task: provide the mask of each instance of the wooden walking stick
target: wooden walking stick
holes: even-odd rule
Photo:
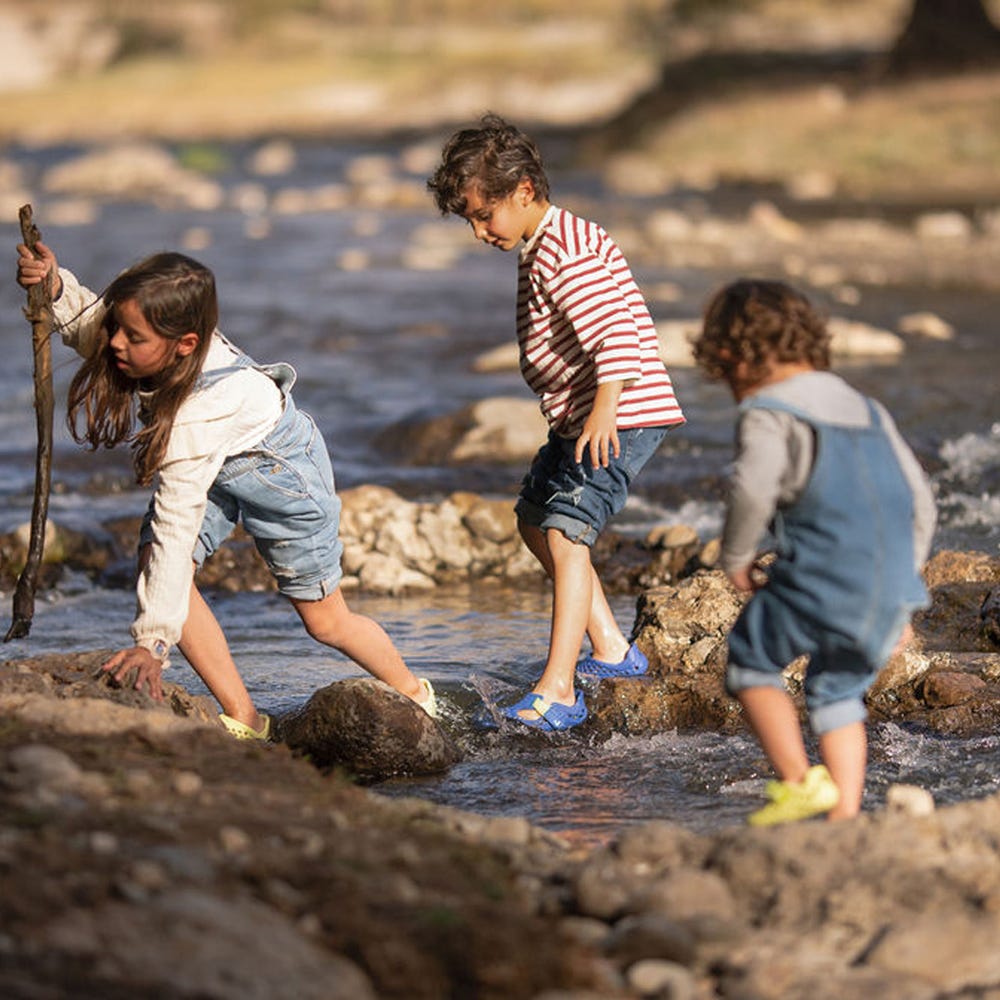
[[[4,642],[28,636],[34,611],[34,599],[43,551],[50,489],[54,406],[50,340],[53,328],[52,297],[52,276],[48,275],[45,280],[28,288],[25,315],[31,324],[34,359],[34,401],[36,416],[37,440],[35,482],[27,560],[19,576],[13,598],[13,620],[4,638]],[[36,244],[41,240],[41,235],[34,223],[31,204],[20,207],[19,216],[23,243],[37,256]]]

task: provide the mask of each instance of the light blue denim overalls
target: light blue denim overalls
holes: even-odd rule
[[[290,393],[297,372],[287,363],[260,365],[235,347],[237,353],[231,365],[201,373],[192,391],[201,391],[246,368],[256,368],[274,381],[282,393],[283,411],[276,427],[253,449],[227,457],[207,494],[206,510],[192,557],[198,567],[220,546],[241,520],[277,580],[279,592],[301,600],[318,600],[335,590],[340,583],[343,546],[339,538],[340,499],[336,496],[333,473],[326,445],[311,416],[297,409]],[[140,547],[153,539],[151,499],[140,534]]]
[[[804,690],[814,732],[823,733],[866,718],[863,696],[898,640],[914,609],[927,605],[927,592],[915,565],[913,542],[913,497],[875,405],[867,399],[871,423],[866,428],[828,424],[782,401],[759,395],[741,404],[741,409],[762,408],[787,412],[810,425],[815,433],[815,460],[809,480],[799,500],[776,513],[772,527],[777,543],[777,558],[769,571],[769,582],[746,605],[730,635],[727,687],[731,693],[752,686],[784,686],[780,671],[799,655],[810,654]]]

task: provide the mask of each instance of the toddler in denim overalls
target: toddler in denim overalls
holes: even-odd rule
[[[749,818],[753,825],[768,825],[825,813],[832,819],[855,816],[861,808],[866,760],[865,695],[881,666],[908,634],[910,613],[928,601],[919,570],[928,553],[935,522],[934,500],[926,478],[886,411],[829,371],[829,336],[824,323],[801,294],[778,282],[739,281],[718,292],[709,305],[694,355],[709,375],[727,382],[740,405],[736,459],[731,477],[720,564],[738,589],[755,592],[730,632],[727,689],[737,697],[780,779],[767,785],[769,803]],[[803,689],[823,764],[810,768],[794,704],[785,688],[782,670],[802,654],[810,656]],[[775,539],[775,558],[764,574],[757,564],[757,547],[769,527]]]

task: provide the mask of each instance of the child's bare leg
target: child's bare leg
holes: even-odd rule
[[[856,722],[834,729],[819,736],[820,754],[840,792],[840,801],[828,814],[828,819],[834,820],[855,817],[860,812],[867,761],[867,741],[864,723]]]
[[[776,687],[760,686],[745,688],[737,692],[737,697],[765,753],[781,780],[796,783],[800,782],[805,776],[809,766],[798,715],[794,704],[787,692]]]
[[[596,658],[611,663],[620,662],[628,652],[629,643],[619,626],[607,601],[606,596],[597,574],[589,560],[588,552],[588,568],[591,578],[591,604],[586,630]],[[543,567],[550,579],[554,578],[552,558],[544,531],[536,526],[519,522],[520,533],[527,546]]]
[[[550,701],[570,705],[574,704],[574,677],[577,660],[592,608],[593,588],[593,573],[589,547],[570,541],[558,529],[549,529],[545,537],[553,568],[553,600],[551,633],[548,656],[543,674],[533,689]]]
[[[213,613],[193,583],[189,600],[189,611],[178,646],[181,652],[218,701],[224,713],[256,730],[260,729],[264,722],[257,711],[248,693],[231,654],[226,638]]]
[[[427,698],[424,686],[409,669],[384,630],[370,618],[350,611],[339,588],[324,598],[314,601],[290,599],[310,635],[318,641],[330,646],[343,653],[372,675],[418,703],[423,703]]]

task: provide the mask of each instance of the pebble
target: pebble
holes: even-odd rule
[[[30,744],[14,748],[7,757],[8,768],[16,777],[16,783],[35,786],[46,785],[58,790],[69,790],[79,786],[83,773],[82,769],[65,753],[55,748],[41,744]]]
[[[696,982],[689,970],[674,962],[654,959],[647,959],[635,963],[627,970],[626,977],[628,986],[643,997],[655,996],[659,1000],[693,1000],[696,996]]]
[[[174,791],[181,796],[190,797],[199,793],[203,787],[203,779],[197,773],[189,771],[180,771],[174,777],[172,783]]]
[[[888,810],[912,817],[929,816],[935,812],[935,804],[932,794],[927,790],[918,786],[903,784],[892,784],[886,792],[886,806]]]
[[[235,826],[227,825],[219,829],[219,841],[224,851],[228,854],[232,855],[244,853],[249,849],[252,843],[252,838],[243,830]]]

